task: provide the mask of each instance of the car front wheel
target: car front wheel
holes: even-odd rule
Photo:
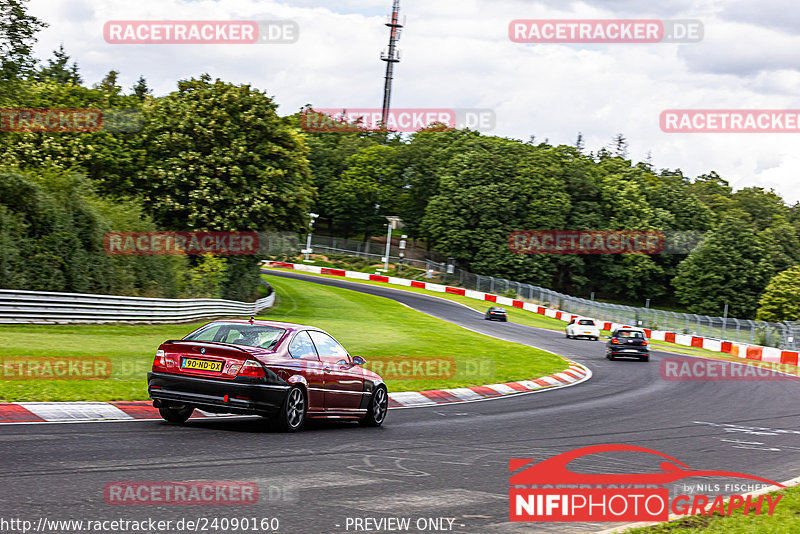
[[[167,406],[160,406],[158,409],[162,418],[168,422],[181,424],[187,421],[193,413],[194,408],[190,406],[173,407]]]
[[[306,401],[304,392],[299,386],[295,386],[290,389],[282,406],[276,422],[278,430],[285,432],[296,432],[300,430],[305,422],[306,412]]]
[[[379,385],[374,391],[367,410],[367,414],[360,422],[365,426],[369,426],[376,427],[381,426],[386,416],[388,409],[388,395],[387,390],[383,387]]]

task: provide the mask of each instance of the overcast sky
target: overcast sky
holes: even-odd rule
[[[608,146],[615,133],[627,136],[632,160],[644,160],[650,152],[656,168],[681,168],[689,177],[715,170],[736,188],[754,185],[777,190],[789,202],[800,201],[800,134],[664,133],[659,128],[659,114],[666,109],[800,109],[800,11],[793,0],[678,0],[660,3],[625,0],[562,1],[554,0],[401,0],[401,15],[407,18],[400,42],[403,61],[396,66],[392,106],[401,108],[492,108],[498,116],[494,135],[572,145],[579,131],[583,133],[588,151]],[[276,99],[281,114],[292,114],[308,102],[319,108],[368,108],[381,106],[385,64],[378,57],[389,40],[385,20],[391,10],[392,0],[30,0],[30,11],[51,25],[39,34],[38,56],[45,58],[61,43],[80,67],[85,83],[96,83],[111,69],[119,70],[126,90],[143,74],[157,96],[174,91],[178,80],[206,73],[230,82],[251,84]],[[300,38],[295,44],[223,45],[115,45],[104,42],[102,25],[109,20],[151,20],[294,20],[300,25]],[[689,44],[517,44],[508,39],[508,23],[514,19],[699,19],[704,25],[704,40]]]

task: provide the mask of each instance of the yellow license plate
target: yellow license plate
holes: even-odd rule
[[[219,361],[213,361],[187,358],[183,358],[181,367],[185,369],[189,369],[211,371],[222,372],[223,362]]]

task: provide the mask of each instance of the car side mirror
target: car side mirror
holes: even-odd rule
[[[364,358],[360,356],[353,356],[352,359],[354,364],[356,365],[363,366],[366,362],[365,358]]]

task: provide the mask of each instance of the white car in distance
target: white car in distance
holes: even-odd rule
[[[566,327],[566,338],[576,338],[585,337],[597,341],[600,336],[600,330],[597,322],[593,319],[585,317],[578,317],[571,320]]]

